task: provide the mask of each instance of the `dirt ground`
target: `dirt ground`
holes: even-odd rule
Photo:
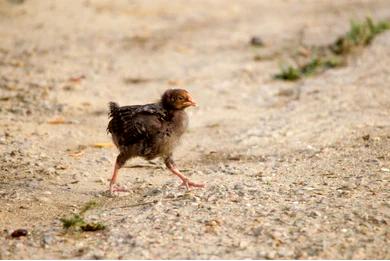
[[[318,45],[329,44],[347,31],[351,19],[360,20],[369,15],[375,20],[390,19],[390,4],[388,0],[345,0],[205,1],[43,0],[3,0],[0,4],[0,259],[57,259],[62,258],[95,259],[228,259],[319,258],[390,259],[389,205],[390,193],[390,31],[381,34],[359,54],[352,56],[346,66],[292,83],[275,80],[271,77],[301,44]],[[108,101],[115,101],[122,105],[154,102],[166,88],[187,88],[200,106],[189,110],[190,127],[175,155],[179,168],[195,181],[204,181],[208,187],[188,193],[178,186],[179,180],[168,172],[159,160],[148,162],[141,159],[130,160],[120,174],[120,182],[129,188],[131,192],[112,198],[106,193],[117,150],[109,145],[98,148],[95,144],[112,142],[106,132]],[[104,223],[108,228],[95,232],[76,232],[63,229],[60,219],[78,212],[87,202],[96,201],[98,206],[85,212],[85,220]],[[29,231],[28,237],[10,238],[10,232],[23,227]],[[250,47],[249,38],[260,36],[266,46],[260,48]]]

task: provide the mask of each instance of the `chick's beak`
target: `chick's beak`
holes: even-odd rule
[[[188,106],[192,106],[197,107],[197,106],[196,102],[191,98],[193,97],[188,97],[188,101],[187,99],[186,104]]]

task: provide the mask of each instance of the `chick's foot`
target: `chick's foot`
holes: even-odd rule
[[[112,195],[115,192],[128,192],[128,189],[125,187],[121,186],[117,184],[113,184],[109,186],[111,187],[110,188],[109,190]]]
[[[205,184],[200,183],[196,183],[191,181],[188,179],[182,179],[182,183],[181,183],[180,187],[183,186],[185,186],[189,191],[192,188],[204,188],[205,186]]]

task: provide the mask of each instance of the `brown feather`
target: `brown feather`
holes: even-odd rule
[[[174,102],[178,101],[172,97],[182,92],[177,92],[167,96],[165,93],[160,102],[152,104],[125,106],[121,107],[112,101],[109,105],[109,115],[110,119],[107,130],[111,133],[113,141],[121,153],[125,154],[126,159],[137,156],[140,156],[148,159],[152,159],[156,157],[169,157],[179,142],[180,138],[187,128],[188,122],[188,117],[183,109],[175,109]],[[169,96],[170,101],[166,101],[167,98]]]

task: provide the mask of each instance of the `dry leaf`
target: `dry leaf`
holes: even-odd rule
[[[110,142],[108,143],[96,143],[91,145],[92,147],[97,148],[106,148],[111,147],[114,145]]]
[[[47,123],[52,124],[65,124],[66,122],[64,118],[62,117],[57,117],[52,119],[51,119],[47,121]]]
[[[127,84],[140,84],[145,83],[151,81],[152,81],[152,79],[137,77],[127,77],[123,79],[124,83]]]
[[[79,157],[85,153],[85,151],[83,150],[79,151],[77,151],[69,153],[69,156],[75,157]]]
[[[71,77],[67,80],[70,82],[75,83],[80,83],[81,81],[82,80],[86,78],[86,76],[84,75],[78,75],[80,76]]]

